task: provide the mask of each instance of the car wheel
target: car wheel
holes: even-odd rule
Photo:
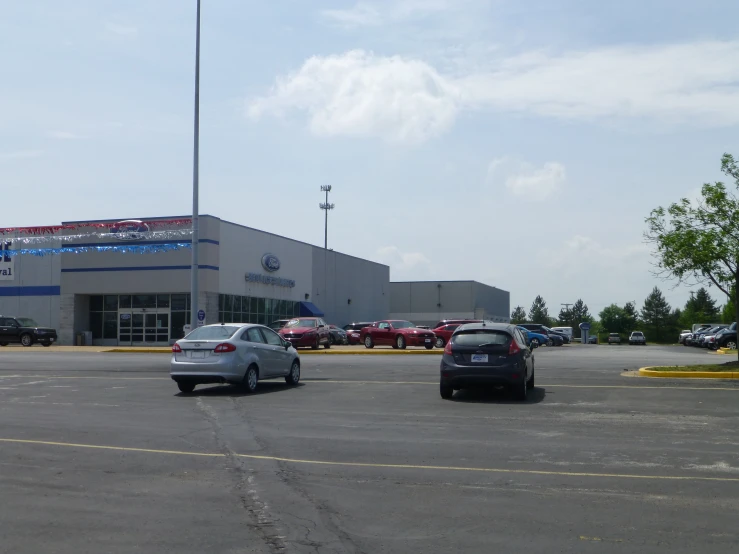
[[[737,349],[737,344],[736,340],[730,340],[725,343],[724,347],[728,349],[733,350]]]
[[[447,384],[441,383],[440,384],[440,395],[442,399],[452,399],[454,392],[454,390],[452,386]]]
[[[314,351],[315,350],[319,349],[320,343],[320,339],[318,338],[316,338],[316,340],[315,344],[311,345],[311,347]]]
[[[43,347],[50,347],[51,345],[51,343],[49,342],[44,342],[42,343],[41,343]]]
[[[430,350],[434,348],[434,345],[429,343],[430,344],[425,344],[425,348],[428,350]]]
[[[335,343],[335,339],[333,335],[330,335],[329,338],[329,342],[330,344],[334,344]]]
[[[374,348],[374,343],[371,336],[369,335],[368,335],[365,337],[364,344],[367,349],[371,349]]]
[[[5,347],[9,344],[5,342],[2,343],[0,343],[0,347]]]
[[[444,348],[445,344],[444,339],[441,337],[437,337],[435,342],[435,346],[438,348]]]
[[[24,347],[28,347],[32,346],[33,342],[31,335],[26,333],[21,336],[21,343]]]
[[[554,343],[554,341],[552,339],[548,339],[547,343],[547,347],[552,347]]]
[[[530,389],[534,389],[535,385],[535,370],[533,366],[532,367],[532,373],[530,378],[527,382],[527,389],[532,390]]]
[[[402,335],[398,335],[396,339],[396,342],[397,348],[402,350],[406,348],[406,343],[405,339]]]
[[[285,377],[286,383],[291,386],[297,386],[300,380],[300,363],[296,360],[294,360],[289,375]]]
[[[195,388],[196,384],[189,382],[177,382],[178,390],[179,388],[180,392],[188,394],[193,392]]]
[[[528,388],[528,384],[526,379],[522,379],[520,383],[516,383],[513,387],[513,394],[515,399],[519,401],[525,401],[527,398]]]
[[[258,370],[256,366],[252,365],[247,369],[243,382],[243,385],[248,393],[252,393],[256,390],[258,382]]]
[[[332,345],[332,341],[330,340],[324,344],[324,348],[326,349],[330,349]]]
[[[540,346],[540,343],[538,339],[537,338],[533,338],[532,340],[531,338],[531,345],[537,348]]]

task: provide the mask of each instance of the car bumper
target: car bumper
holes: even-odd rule
[[[361,342],[361,337],[359,333],[355,334],[348,334],[347,339],[348,337],[348,344],[353,345],[360,344]]]
[[[514,364],[510,364],[501,366],[463,366],[441,361],[440,374],[441,383],[451,386],[456,389],[477,386],[498,386],[512,385],[521,382],[525,377],[525,369],[521,368]]]
[[[305,347],[311,347],[317,344],[319,338],[315,335],[310,336],[303,336],[299,338],[295,338],[287,336],[283,336],[283,338],[291,343],[294,348]]]
[[[215,360],[206,359],[198,362],[178,360],[173,355],[170,365],[170,375],[173,380],[179,382],[187,382],[203,384],[212,383],[238,383],[242,382],[245,374],[246,368],[240,365],[238,359],[234,356],[227,356],[221,355]]]
[[[435,345],[435,337],[421,337],[410,335],[405,337],[407,346],[418,346]]]

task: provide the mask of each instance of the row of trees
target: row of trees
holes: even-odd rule
[[[580,299],[570,308],[562,308],[557,318],[551,318],[545,300],[540,296],[536,297],[528,313],[522,306],[516,306],[511,315],[511,322],[516,324],[529,322],[552,326],[565,326],[572,327],[576,337],[580,337],[579,324],[585,322],[591,323],[591,333],[617,333],[626,335],[635,330],[642,330],[652,342],[674,342],[681,329],[690,329],[693,323],[710,323],[719,322],[730,323],[734,320],[736,291],[733,291],[732,299],[721,309],[706,288],[702,287],[691,295],[684,308],[672,308],[659,288],[655,287],[645,300],[640,310],[633,302],[626,303],[623,307],[613,304],[606,307],[599,313],[597,320],[590,315],[587,305]]]

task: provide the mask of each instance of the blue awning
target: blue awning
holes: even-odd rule
[[[324,313],[316,306],[310,302],[300,302],[300,311],[299,315],[303,317],[323,317]]]

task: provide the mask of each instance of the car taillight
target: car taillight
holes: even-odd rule
[[[175,343],[172,347],[172,352],[175,353],[181,353],[182,351],[182,349],[179,344]]]
[[[444,354],[452,355],[452,345],[451,338],[446,344],[444,351]]]
[[[228,343],[224,343],[217,345],[214,351],[214,352],[219,353],[233,352],[236,351],[236,347],[232,344]]]
[[[514,355],[520,353],[521,349],[520,348],[515,340],[511,340],[511,344],[510,345],[508,354],[510,355]]]

